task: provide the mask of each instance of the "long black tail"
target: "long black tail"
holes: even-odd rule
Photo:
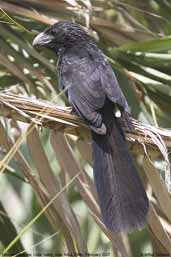
[[[94,175],[103,221],[108,229],[114,232],[130,232],[143,227],[145,223],[148,210],[148,200],[144,189],[130,155],[128,149],[123,133],[118,121],[112,117],[112,119],[107,118],[106,123],[108,132],[104,137],[93,132],[92,131],[93,147],[94,169]]]

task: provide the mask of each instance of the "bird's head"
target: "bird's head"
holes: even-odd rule
[[[90,37],[83,28],[79,25],[70,21],[60,21],[45,29],[44,31],[37,35],[33,41],[33,46],[44,46],[53,50],[58,51],[60,48],[65,47],[71,47],[71,46],[79,43],[79,44],[83,41],[91,40]]]

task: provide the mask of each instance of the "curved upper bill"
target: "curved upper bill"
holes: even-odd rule
[[[41,32],[41,33],[37,35],[34,39],[32,45],[34,46],[32,47],[39,45],[45,45],[50,43],[54,38],[52,35],[47,34],[43,32]]]

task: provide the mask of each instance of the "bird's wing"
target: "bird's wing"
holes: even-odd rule
[[[92,61],[89,57],[81,58],[80,60],[79,56],[67,56],[63,59],[61,76],[61,80],[62,88],[71,87],[75,87],[79,91],[81,95],[85,93],[85,97],[88,96],[92,100],[95,100],[95,102],[91,102],[93,106],[96,110],[102,108],[101,103],[104,104],[104,96],[114,103],[118,104],[124,110],[128,112],[129,110],[128,104],[126,99],[120,87],[116,77],[110,65],[104,61],[100,62]],[[94,98],[92,99],[91,96]]]
[[[99,70],[101,71],[100,73],[101,83],[104,91],[108,99],[114,103],[118,104],[124,111],[129,112],[129,109],[127,101],[120,87],[117,79],[114,72],[109,64],[105,63],[105,65],[103,62],[103,65],[100,65]]]
[[[120,88],[114,73],[110,65],[106,64],[104,66],[104,62],[98,62],[93,60],[87,56],[83,58],[75,55],[68,55],[64,56],[60,67],[60,84],[63,89],[67,89],[68,93],[68,97],[71,104],[75,109],[79,115],[87,121],[91,127],[96,133],[101,134],[105,134],[105,129],[97,131],[96,128],[101,129],[103,124],[102,123],[102,117],[99,111],[105,104],[106,98],[107,98],[114,103],[118,104],[124,110],[128,112],[129,108],[126,100]]]
[[[62,87],[68,90],[68,95],[69,101],[79,115],[86,120],[94,131],[99,134],[103,134],[106,132],[104,127],[103,127],[101,114],[98,111],[104,106],[106,97],[101,84],[99,71],[95,63],[88,58],[80,58],[76,56],[65,56],[61,64],[60,71],[60,83]]]

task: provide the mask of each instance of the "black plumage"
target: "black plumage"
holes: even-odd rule
[[[67,89],[67,93],[69,101],[79,116],[83,118],[91,128],[92,134],[92,139],[94,166],[94,176],[103,220],[108,229],[114,232],[131,232],[132,230],[142,228],[145,223],[148,210],[148,200],[134,164],[131,156],[130,156],[123,132],[119,121],[114,114],[114,108],[117,104],[121,110],[122,114],[125,118],[125,122],[129,125],[129,110],[127,102],[119,86],[118,82],[112,69],[101,50],[96,45],[93,39],[86,33],[82,27],[69,21],[61,21],[48,28],[34,39],[33,45],[41,45],[52,49],[58,55],[58,69],[60,89]]]

